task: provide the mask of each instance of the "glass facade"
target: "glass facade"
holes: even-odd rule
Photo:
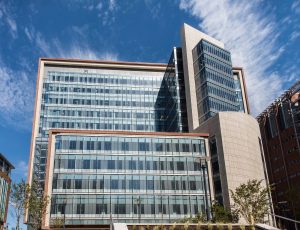
[[[89,136],[72,134],[57,134],[55,138],[54,163],[51,208],[51,219],[65,216],[67,224],[109,224],[111,219],[115,222],[171,222],[209,209],[206,205],[206,199],[210,199],[208,185],[208,179],[206,163],[199,160],[207,155],[206,154],[204,138],[198,137],[143,136],[124,136],[108,135]]]
[[[235,73],[233,74],[234,80],[235,89],[236,97],[236,101],[238,105],[238,111],[241,112],[245,112],[243,96],[241,82],[241,78],[239,74],[240,73]]]
[[[181,108],[185,109],[185,103],[178,106],[176,103],[182,102],[178,95],[178,86],[179,82],[174,67],[165,72],[161,71],[156,71],[97,69],[46,66],[43,76],[43,81],[42,98],[40,106],[39,123],[39,129],[35,147],[34,162],[34,167],[33,171],[35,176],[44,187],[45,169],[47,159],[48,133],[49,129],[100,130],[117,130],[144,131],[148,132],[159,131],[180,132],[185,131],[186,124],[181,124],[184,120],[182,115]],[[166,106],[170,106],[172,102],[172,114],[166,114]],[[164,93],[162,89],[168,87],[173,93],[168,92]]]
[[[6,220],[7,212],[6,214],[7,208],[7,206],[9,198],[9,193],[11,181],[10,177],[11,171],[14,168],[8,160],[0,153],[0,228],[1,230],[4,224],[5,224]]]
[[[171,54],[166,71],[164,75],[161,87],[158,94],[158,99],[156,102],[155,107],[158,109],[162,107],[164,108],[163,114],[156,114],[160,116],[155,119],[158,123],[157,127],[160,129],[157,131],[183,132],[188,132],[187,114],[185,94],[184,76],[183,71],[182,52],[182,48],[173,48],[172,54]]]
[[[8,196],[9,184],[5,179],[0,176],[0,226],[4,221],[6,213],[7,202]]]
[[[233,76],[230,52],[216,46],[206,40],[202,39],[192,51],[195,80],[197,99],[199,122],[200,124],[220,111],[239,111],[236,97],[235,84]]]
[[[66,72],[55,69],[57,71],[47,71],[43,87],[43,97],[41,107],[42,109],[40,121],[40,134],[45,137],[49,129],[57,128],[78,129],[105,130],[122,130],[145,131],[155,131],[162,128],[156,126],[155,119],[156,115],[163,112],[164,108],[158,106],[154,106],[158,96],[158,92],[161,86],[163,77],[163,73],[149,72],[140,72],[140,74],[133,72],[129,75],[122,74],[122,71],[116,71],[110,74],[106,73],[83,73],[71,72],[71,68]]]

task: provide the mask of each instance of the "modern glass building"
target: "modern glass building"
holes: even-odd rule
[[[46,185],[46,194],[51,197],[51,203],[45,225],[51,224],[51,220],[64,216],[67,225],[96,225],[114,222],[142,222],[146,223],[169,222],[180,220],[186,216],[195,215],[200,212],[205,213],[209,208],[210,193],[207,166],[206,134],[193,134],[136,132],[96,131],[92,132],[88,131],[52,130],[49,135],[51,146],[49,152],[50,156],[48,165],[47,178],[53,182]]]
[[[36,109],[36,114],[34,128],[34,137],[32,145],[32,166],[34,170],[30,170],[29,174],[34,173],[37,179],[39,180],[44,188],[45,169],[47,161],[48,135],[49,130],[58,128],[67,129],[90,130],[105,130],[152,131],[183,131],[185,125],[182,125],[181,112],[182,107],[178,106],[176,102],[180,101],[180,96],[175,93],[171,95],[159,93],[163,84],[165,88],[170,84],[177,85],[176,82],[169,82],[164,80],[166,65],[152,65],[133,63],[120,63],[103,64],[92,63],[88,64],[78,61],[82,65],[77,67],[76,62],[72,61],[68,63],[65,61],[45,61],[41,60],[42,67],[38,81],[38,91]],[[167,115],[168,119],[165,119],[166,109],[166,102],[170,96],[175,98],[172,113]],[[169,120],[175,121],[169,124]]]
[[[230,55],[222,43],[185,24],[182,33],[182,47],[173,48],[167,64],[77,60],[44,58],[40,60],[38,74],[33,128],[28,177],[29,184],[36,179],[44,192],[52,198],[45,219],[44,227],[50,228],[56,218],[63,218],[64,224],[72,227],[108,224],[112,222],[141,222],[146,223],[157,222],[168,223],[201,213],[210,217],[210,203],[215,197],[214,180],[217,175],[212,175],[211,158],[209,151],[209,133],[199,130],[199,125],[221,111],[238,111],[249,113],[242,68],[232,68]],[[221,186],[224,192],[228,191],[226,184]],[[217,176],[221,181],[223,177]]]
[[[4,229],[3,228],[6,222],[7,216],[8,207],[10,188],[11,180],[10,178],[11,170],[15,168],[13,166],[0,152],[0,229]]]
[[[183,74],[181,60],[181,50],[174,48],[168,65],[162,64],[50,59],[41,59],[39,68],[32,145],[28,181],[38,180],[41,187],[52,198],[49,207],[48,225],[51,226],[51,220],[61,217],[65,218],[65,224],[71,225],[90,224],[110,224],[111,218],[119,222],[148,222],[158,217],[162,222],[168,222],[201,212],[209,210],[210,200],[210,183],[207,177],[207,165],[206,158],[208,154],[205,143],[208,134],[184,135],[187,129]],[[68,130],[74,132],[69,136],[55,134],[54,148],[49,141],[53,130]],[[100,135],[104,132],[121,132],[122,138],[113,133],[104,137]],[[140,210],[138,214],[133,200],[140,199]],[[91,135],[96,132],[99,137]],[[206,189],[202,186],[205,180]],[[200,167],[200,159],[204,166]],[[55,153],[49,152],[50,147]],[[94,203],[94,199],[101,203]]]
[[[195,46],[196,47],[192,50],[193,56],[193,60],[195,84],[198,102],[197,102],[199,118],[199,122],[200,124],[220,111],[239,111],[235,93],[235,84],[232,71],[231,56],[229,52],[203,39]]]
[[[230,111],[250,113],[247,97],[246,87],[244,78],[243,69],[239,67],[232,67],[231,56],[230,52],[226,50],[223,43],[184,23],[181,31],[182,47],[182,54],[183,76],[185,84],[186,104],[187,111],[188,129],[191,132],[199,127],[204,122],[215,115],[219,112]]]

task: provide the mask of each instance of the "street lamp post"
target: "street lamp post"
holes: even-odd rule
[[[65,197],[64,202],[64,211],[63,224],[63,229],[65,230],[66,228],[66,223],[65,225],[66,221],[66,209],[67,201]]]
[[[138,211],[137,209],[138,213],[138,219],[140,224],[141,220],[141,200],[139,196],[136,200],[137,204]]]
[[[110,230],[113,230],[113,225],[112,212],[112,200],[110,196]]]
[[[204,188],[205,195],[206,209],[206,216],[207,220],[209,220],[209,216],[208,203],[208,197],[207,190],[206,179],[205,172],[207,168],[206,161],[202,162],[204,161],[200,160],[201,167],[203,176],[203,180]]]

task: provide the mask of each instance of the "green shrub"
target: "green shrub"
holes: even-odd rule
[[[136,225],[132,225],[132,230],[137,230],[137,226]]]
[[[228,224],[228,230],[232,230],[233,229],[232,224]]]
[[[218,230],[222,230],[223,228],[224,227],[220,224],[217,224],[217,228]]]
[[[245,230],[245,225],[240,225],[240,229],[243,230]]]
[[[213,230],[213,225],[209,224],[208,225],[208,230]]]

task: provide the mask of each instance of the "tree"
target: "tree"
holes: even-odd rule
[[[58,229],[62,229],[65,224],[64,218],[59,217],[55,217],[57,218],[51,219],[51,224],[53,227],[54,228]]]
[[[49,203],[49,198],[48,196],[44,196],[43,192],[39,184],[35,179],[32,183],[31,187],[29,186],[28,185],[26,193],[28,194],[28,206],[29,220],[28,224],[34,229],[37,230],[41,229],[43,222],[44,216],[47,212],[47,208]]]
[[[23,179],[21,182],[12,185],[12,190],[10,196],[10,202],[14,210],[15,215],[17,219],[17,223],[16,230],[19,230],[20,221],[21,217],[25,215],[25,210],[28,210],[29,218],[28,224],[34,229],[39,230],[42,226],[42,222],[47,211],[47,207],[49,203],[49,197],[43,195],[42,189],[40,188],[39,183],[35,180],[33,181],[31,186],[28,184],[26,184]]]
[[[24,212],[27,207],[27,197],[26,193],[28,185],[26,184],[24,180],[21,180],[21,182],[12,184],[11,188],[10,199],[10,203],[14,209],[14,213],[17,220],[16,221],[16,230],[19,230],[20,226],[20,221],[22,216],[23,217],[24,216]]]
[[[217,201],[213,201],[211,208],[212,214],[212,222],[217,223],[237,223],[238,221],[238,215],[234,210],[230,210],[226,209],[223,205],[219,204]]]
[[[253,225],[254,223],[263,221],[264,217],[268,213],[269,205],[269,194],[270,188],[262,186],[262,180],[249,180],[248,182],[237,187],[234,191],[230,190],[231,196],[234,202],[234,208],[240,216],[244,217],[244,218],[249,224]]]

